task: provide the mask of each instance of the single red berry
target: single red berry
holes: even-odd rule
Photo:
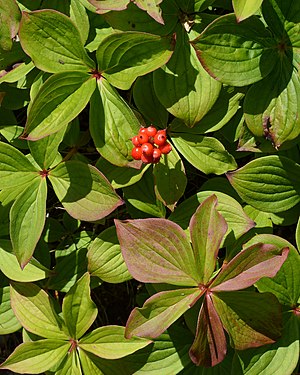
[[[152,156],[153,154],[153,159],[159,159],[161,156],[161,150],[158,148],[154,148],[153,151]]]
[[[139,134],[147,134],[147,128],[145,127],[141,127],[139,130]]]
[[[154,143],[158,145],[159,146],[163,145],[163,143],[164,145],[167,139],[166,135],[166,131],[164,130],[158,130],[155,136],[154,137]]]
[[[153,158],[152,155],[146,155],[142,153],[141,158],[142,162],[146,164],[152,163],[153,162]]]
[[[152,156],[153,152],[153,148],[154,149],[152,144],[150,143],[144,143],[143,145],[142,143],[141,149],[143,154],[148,156]]]
[[[172,149],[171,143],[170,145],[168,142],[164,142],[166,143],[164,144],[163,145],[159,147],[159,151],[160,150],[162,154],[168,154]]]
[[[140,160],[142,155],[142,152],[141,147],[134,147],[131,152],[132,157],[136,160]]]
[[[154,126],[150,126],[146,128],[146,134],[150,137],[154,137],[156,135],[157,131],[157,130]]]
[[[138,137],[139,136],[133,136],[135,137],[131,138],[133,145],[138,147],[139,145],[140,147],[140,143]]]
[[[148,142],[149,138],[147,134],[145,133],[139,133],[137,137],[138,139],[139,144],[143,144]]]

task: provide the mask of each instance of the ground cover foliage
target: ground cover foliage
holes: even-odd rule
[[[291,375],[299,372],[300,228],[300,152],[299,148],[300,126],[300,3],[292,0],[70,0],[0,0],[0,360],[2,373],[112,375],[146,374],[217,375]],[[157,159],[132,157],[132,138],[151,125],[152,131],[166,129],[168,153],[161,153],[156,142]]]

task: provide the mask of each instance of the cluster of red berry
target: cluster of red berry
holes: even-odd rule
[[[131,139],[134,146],[131,153],[132,157],[136,160],[142,160],[143,163],[158,163],[162,154],[168,154],[172,148],[171,144],[167,142],[166,130],[158,130],[153,126],[139,128],[139,133]]]

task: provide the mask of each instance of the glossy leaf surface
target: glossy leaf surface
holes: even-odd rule
[[[41,10],[28,13],[23,12],[20,30],[20,38],[23,49],[28,54],[39,69],[52,73],[67,71],[83,71],[87,72],[95,67],[94,61],[90,59],[85,50],[81,41],[80,33],[72,21],[68,17],[61,13],[53,10],[48,9],[46,10]]]
[[[300,166],[289,158],[276,155],[270,155],[253,160],[241,168],[233,172],[227,174],[228,179],[234,188],[242,198],[243,200],[260,210],[273,213],[284,211],[296,205],[300,200],[300,192],[299,188],[300,174]]]
[[[50,134],[58,132],[61,129],[66,127],[68,123],[72,120],[84,109],[96,87],[96,80],[92,79],[90,75],[84,72],[72,71],[54,74],[50,77],[39,90],[38,94],[33,101],[29,111],[27,120],[23,136],[30,140],[36,140],[45,137]]]
[[[62,313],[68,330],[70,335],[74,339],[79,339],[90,327],[93,323],[96,318],[98,311],[97,307],[91,299],[90,294],[90,277],[88,273],[87,273],[79,279],[72,287],[69,291],[64,298],[62,308]]]
[[[129,89],[132,84],[137,77],[145,74],[157,69],[168,61],[172,54],[175,41],[169,37],[162,37],[155,35],[145,33],[131,32],[123,32],[121,33],[114,33],[106,37],[100,44],[96,53],[98,65],[98,68],[103,76],[115,87],[125,90]]]
[[[126,166],[131,166],[139,169],[141,164],[139,161],[132,161],[131,151],[132,145],[131,138],[137,134],[140,127],[140,123],[129,106],[113,87],[104,79],[101,79],[98,83],[97,89],[91,99],[90,114],[90,129],[93,140],[98,151],[106,160],[113,164],[121,167]]]
[[[14,252],[22,269],[28,263],[33,254],[35,248],[44,228],[46,212],[47,184],[45,177],[37,176],[30,185],[29,183],[24,190],[17,198],[13,204],[10,211],[10,235]],[[34,227],[35,231],[31,231],[32,227]]]
[[[127,267],[124,261],[121,251],[115,228],[111,227],[103,231],[93,242],[90,247],[88,252],[89,270],[92,276],[96,276],[104,281],[112,283],[118,283],[123,282],[132,278],[128,271]]]
[[[30,283],[17,283],[15,282],[11,284],[11,301],[12,307],[17,318],[25,329],[39,336],[53,339],[68,340],[68,336],[62,329],[62,323],[61,319],[57,314],[54,308],[53,302],[49,296],[45,291],[34,284]]]
[[[197,52],[198,57],[203,65],[210,75],[224,83],[235,86],[244,86],[258,81],[270,73],[276,63],[277,59],[276,51],[273,48],[275,42],[260,20],[258,18],[252,17],[238,24],[234,14],[229,14],[219,18],[210,24],[200,36],[192,42]]]
[[[98,220],[106,216],[123,203],[119,196],[114,191],[106,179],[96,168],[79,161],[68,161],[59,164],[56,168],[51,171],[48,176],[51,183],[57,196],[67,211],[71,216],[80,220],[93,221]]]
[[[109,325],[111,326],[100,327],[86,335],[81,339],[79,343],[79,347],[85,351],[92,353],[102,358],[111,359],[116,359],[124,357],[133,353],[147,346],[152,341],[133,336],[130,340],[124,337],[125,333],[125,328],[120,326]]]
[[[27,374],[39,374],[50,369],[53,366],[61,361],[67,354],[70,344],[64,341],[52,339],[45,339],[33,342],[27,342],[20,345],[14,351],[0,367],[0,369],[7,369],[9,370]]]

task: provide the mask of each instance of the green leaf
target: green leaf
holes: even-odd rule
[[[46,214],[47,183],[45,178],[38,176],[31,182],[33,183],[27,185],[25,189],[17,198],[11,208],[10,213],[10,235],[14,252],[22,268],[24,268],[31,258],[37,243],[42,233],[44,227]]]
[[[0,242],[0,268],[3,273],[10,279],[15,281],[26,282],[31,282],[44,279],[48,277],[52,273],[44,267],[37,261],[33,258],[31,258],[30,262],[26,265],[24,269],[21,269],[17,259],[13,251],[10,241],[2,239]]]
[[[34,142],[30,141],[28,142],[31,154],[35,160],[39,165],[42,169],[47,170],[52,164],[55,160],[59,154],[58,150],[59,146],[63,139],[66,129],[67,128],[63,128],[57,132],[39,140]]]
[[[0,189],[7,189],[16,188],[21,185],[25,185],[30,183],[37,175],[37,170],[23,154],[17,149],[10,145],[0,141]]]
[[[25,374],[39,374],[49,370],[53,366],[61,361],[67,354],[70,344],[64,341],[52,339],[47,339],[43,340],[39,340],[34,342],[27,342],[18,346],[5,362],[1,364],[0,369],[5,369]]]
[[[153,340],[153,344],[150,344],[132,354],[120,359],[110,360],[100,358],[90,353],[82,351],[79,352],[81,360],[84,356],[84,364],[89,365],[87,372],[88,374],[107,375],[122,375],[135,374],[139,375],[143,374],[152,375],[167,374],[171,375],[179,373],[186,365],[191,363],[188,354],[188,349],[192,342],[193,338],[189,330],[176,326],[172,326],[167,332],[162,334],[158,338]]]
[[[19,33],[22,47],[26,53],[30,56],[37,68],[47,72],[54,73],[66,71],[80,71],[87,72],[95,68],[95,63],[89,57],[82,44],[80,34],[77,28],[71,20],[65,15],[56,11],[47,9],[48,10],[40,10],[28,13],[23,12]]]
[[[299,3],[291,0],[284,1],[274,0],[267,0],[263,2],[262,9],[262,13],[265,20],[268,25],[272,31],[278,38],[277,40],[284,41],[284,43],[288,40],[284,38],[288,36],[290,40],[289,43],[295,47],[297,47],[299,40]]]
[[[16,35],[18,31],[19,26],[19,22],[21,18],[20,10],[18,6],[14,0],[1,0],[0,3],[0,48],[3,50],[8,51],[12,49],[13,42],[12,40]]]
[[[0,287],[0,335],[6,335],[14,332],[20,329],[21,327],[20,323],[17,320],[11,307],[10,300],[10,290],[9,286],[4,286],[6,287]],[[0,258],[1,260],[1,256],[0,254]]]
[[[70,17],[71,19],[75,24],[76,25],[81,37],[82,42],[84,45],[88,38],[90,26],[89,22],[89,18],[87,14],[86,10],[84,6],[80,1],[72,0],[71,0],[70,5]]]
[[[161,202],[155,194],[154,187],[154,180],[153,176],[152,169],[145,172],[142,179],[133,185],[123,188],[124,197],[129,204],[137,209],[149,215],[156,217],[165,217],[166,213],[165,208]]]
[[[71,287],[87,272],[87,249],[92,240],[92,234],[86,231],[82,231],[77,233],[72,234],[61,241],[57,247],[55,252],[56,264],[52,276],[49,280],[48,286],[50,289],[59,290],[67,293]]]
[[[195,167],[206,174],[213,173],[219,175],[237,168],[237,165],[233,156],[228,153],[220,141],[213,137],[198,135],[187,133],[171,134],[173,143],[181,154]]]
[[[178,7],[174,0],[167,1],[163,1],[161,5],[164,21],[164,25],[157,22],[150,16],[144,11],[136,6],[131,2],[128,4],[127,9],[120,11],[112,11],[104,14],[104,18],[113,29],[125,31],[135,31],[147,32],[160,35],[170,35],[173,31],[178,21],[178,17],[177,13]]]
[[[50,77],[42,86],[34,99],[30,108],[23,136],[30,140],[36,140],[45,137],[50,134],[54,133],[65,127],[72,120],[84,109],[95,89],[96,81],[92,76],[84,72],[69,71],[55,74]]]
[[[80,243],[78,250],[72,251],[73,252],[58,257],[56,254],[56,263],[55,267],[53,271],[53,276],[49,278],[48,289],[58,290],[62,292],[68,292],[71,287],[75,284],[77,280],[87,272],[87,245],[80,247]],[[75,238],[74,245],[77,246],[78,244],[77,242]]]
[[[226,234],[224,242],[227,247],[232,244],[245,233],[252,228],[255,224],[245,213],[239,203],[229,195],[216,191],[206,190],[208,191],[202,191],[192,196],[181,203],[169,217],[169,219],[177,223],[184,229],[188,228],[190,220],[200,203],[213,194],[216,195],[218,202],[217,209],[227,222],[228,226],[228,230]],[[224,244],[220,245],[224,247]]]
[[[198,300],[204,292],[199,288],[191,288],[187,289],[172,290],[160,292],[150,297],[144,304],[142,308],[135,308],[131,313],[126,324],[126,329],[125,336],[128,338],[135,336],[154,338],[159,336]]]
[[[209,74],[224,83],[234,86],[245,86],[258,81],[269,74],[278,60],[277,52],[274,46],[276,42],[259,19],[255,17],[249,18],[238,24],[234,14],[228,14],[218,18],[209,25],[199,37],[195,39],[192,43],[202,64]]]
[[[30,185],[27,185],[23,192],[19,195],[11,207],[10,216],[10,235],[14,252],[22,268],[27,264],[32,256],[37,243],[42,233],[45,222],[46,212],[47,184],[45,177],[37,176]]]
[[[253,15],[260,7],[263,1],[264,0],[255,0],[250,2],[246,0],[232,0],[235,14],[238,22],[240,22],[249,17]]]
[[[265,137],[272,142],[272,145],[277,149],[285,142],[290,141],[298,137],[300,133],[300,120],[298,116],[300,104],[299,105],[298,93],[300,89],[300,78],[297,71],[291,67],[291,62],[286,58],[282,58],[271,74],[261,81],[250,87],[245,99],[244,108],[245,120],[250,131],[256,136]]]
[[[115,222],[123,256],[129,271],[132,276],[138,280],[143,282],[166,283],[183,286],[196,286],[199,282],[198,270],[196,266],[193,251],[185,233],[177,224],[165,219],[153,218],[155,219],[147,219],[127,220],[123,221],[115,220]]]
[[[134,0],[133,2],[141,9],[146,11],[150,16],[158,22],[162,24],[164,24],[164,21],[161,14],[162,13],[160,8],[159,5],[162,1],[163,0]]]
[[[290,159],[282,156],[274,155],[269,155],[253,160],[236,171],[228,173],[227,176],[231,184],[245,202],[260,210],[273,213],[285,211],[296,205],[300,200],[300,191],[299,187],[300,177],[300,166]]]
[[[87,273],[79,279],[72,287],[69,291],[64,298],[62,306],[62,311],[65,322],[70,335],[74,339],[79,339],[90,327],[96,318],[98,311],[97,307],[91,299],[90,294],[90,277],[88,273]]]
[[[100,370],[100,366],[95,364],[90,358],[91,354],[85,353],[85,351],[80,349],[79,354],[81,368],[84,374],[103,375],[105,374]],[[99,357],[94,356],[95,359],[101,361],[101,359],[99,359]]]
[[[237,354],[239,361],[242,367],[243,374],[248,375],[271,375],[292,374],[294,371],[297,365],[299,354],[299,326],[297,317],[293,314],[288,314],[288,318],[285,323],[282,336],[276,343],[258,348],[249,349],[244,351],[238,351]],[[236,373],[234,368],[233,366],[233,372]]]
[[[75,350],[70,351],[69,349],[66,359],[65,357],[63,362],[64,363],[59,366],[59,370],[55,372],[55,375],[83,375],[80,361],[78,352]]]
[[[152,341],[137,337],[133,337],[130,339],[125,338],[125,327],[110,325],[111,326],[100,327],[89,333],[85,336],[79,341],[79,347],[85,351],[92,353],[102,358],[110,359],[114,359],[121,358],[130,354],[147,346]]]
[[[103,218],[113,211],[123,203],[121,199],[115,192],[104,176],[94,167],[79,161],[69,161],[60,163],[57,167],[50,171],[48,177],[58,198],[61,202],[69,214],[76,219],[88,221],[95,221]]]
[[[113,87],[111,87],[107,80],[103,79],[98,81],[98,87],[91,98],[90,113],[90,130],[93,140],[98,151],[103,157],[111,163],[120,167],[130,166],[139,169],[141,165],[141,161],[132,161],[131,151],[133,146],[132,145],[131,138],[137,134],[140,127],[140,124],[133,111]]]
[[[233,88],[229,86],[222,86],[220,93],[216,101],[212,107],[208,112],[193,128],[189,129],[189,133],[196,134],[202,134],[218,130],[228,123],[236,113],[240,107],[240,102],[244,95],[241,91],[240,93],[237,88]],[[184,133],[187,131],[186,126],[183,122],[175,118],[170,125],[170,133]]]
[[[274,277],[277,273],[289,254],[289,247],[281,248],[272,244],[255,243],[255,244],[241,251],[228,263],[224,265],[214,280],[210,285],[210,289],[214,291],[233,291],[247,288],[251,286],[263,277]]]
[[[34,66],[33,62],[28,59],[29,61],[24,62],[19,64],[17,63],[13,66],[16,66],[11,70],[2,75],[4,73],[1,73],[0,84],[4,82],[10,83],[14,83],[24,78],[29,72],[33,70]]]
[[[276,275],[276,276],[271,279],[265,277],[256,282],[255,285],[260,292],[270,292],[275,295],[281,304],[293,307],[297,305],[300,295],[300,275],[298,271],[300,266],[300,257],[298,251],[289,242],[284,239],[274,235],[262,234],[263,235],[258,235],[245,244],[246,247],[251,246],[255,241],[273,245],[278,247],[279,249],[288,247],[290,251],[286,260]]]
[[[228,228],[226,221],[219,213],[216,208],[218,202],[216,196],[213,195],[203,201],[191,219],[189,227],[190,227],[191,239],[195,256],[196,263],[199,275],[201,275],[200,279],[202,284],[206,285],[208,282],[215,268],[217,257],[220,246]]]
[[[134,84],[133,89],[133,94],[134,102],[138,109],[141,113],[151,124],[158,125],[159,127],[166,128],[168,121],[168,112],[158,99],[155,93],[153,82],[153,74],[148,74],[137,78]]]
[[[298,249],[300,249],[300,215],[297,222],[296,232],[295,233],[296,244]]]
[[[187,34],[182,26],[176,34],[176,45],[174,53],[167,64],[154,72],[154,86],[155,92],[159,100],[170,113],[183,121],[189,127],[193,127],[211,108],[217,99],[221,88],[221,84],[208,75],[200,63],[193,48],[190,46]]]
[[[179,199],[183,196],[185,189],[187,185],[187,177],[186,177],[184,165],[177,152],[176,149],[173,148],[171,152],[167,155],[162,156],[159,163],[155,165],[153,169],[153,173],[155,181],[155,193],[159,200],[171,210],[173,211],[176,204]]]
[[[281,307],[275,296],[270,293],[264,293],[262,294],[254,292],[239,291],[237,292],[227,292],[213,293],[212,298],[215,308],[224,326],[230,337],[232,347],[238,350],[243,350],[252,347],[256,347],[275,342],[280,337],[282,329],[282,324]]]
[[[166,63],[172,55],[175,41],[172,37],[162,37],[152,34],[137,32],[123,32],[121,33],[114,33],[106,37],[100,44],[97,50],[96,55],[98,64],[98,68],[102,76],[108,80],[110,84],[120,89],[126,90],[130,88],[134,81],[137,77],[148,73],[160,67]]]
[[[215,366],[223,360],[226,354],[226,339],[223,327],[220,318],[217,313],[212,302],[211,295],[210,297],[207,293],[199,314],[195,339],[190,349],[189,353],[192,360],[197,366],[202,365],[200,366],[210,367]]]
[[[141,180],[144,174],[151,165],[152,164],[146,164],[139,169],[133,168],[123,167],[119,167],[112,164],[103,158],[100,158],[95,166],[103,173],[110,182],[113,188],[116,189],[126,187],[132,185]]]
[[[39,336],[51,339],[64,340],[68,340],[68,335],[64,333],[61,319],[54,310],[53,302],[47,293],[36,285],[31,283],[21,283],[11,282],[11,304],[17,318],[25,329]]]
[[[115,227],[110,227],[105,230],[94,240],[89,248],[88,255],[88,266],[91,276],[96,276],[105,282],[114,283],[120,283],[131,279],[132,278],[128,271],[127,267],[124,261],[117,236]]]

